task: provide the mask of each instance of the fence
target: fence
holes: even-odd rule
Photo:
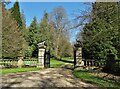
[[[2,68],[6,68],[17,67],[17,64],[18,60],[16,59],[1,59],[0,64],[0,65]]]
[[[25,66],[28,66],[31,67],[29,66],[33,67],[34,65],[34,67],[38,65],[38,59],[25,59],[24,61],[23,59]]]
[[[84,59],[83,62],[84,62],[84,66],[90,67],[94,66],[99,67],[104,67],[106,65],[106,61],[104,60],[99,60],[99,61],[88,59]],[[120,60],[115,60],[113,64],[114,64],[114,67],[120,68]]]
[[[3,68],[13,68],[18,67],[18,60],[20,59],[1,59],[0,63],[0,67]],[[36,67],[38,64],[38,60],[33,58],[29,59],[23,59],[24,65],[23,67]]]
[[[86,59],[88,60],[83,60],[84,62],[84,66],[97,66],[101,67],[105,66],[106,62],[103,60],[98,61],[94,60]]]

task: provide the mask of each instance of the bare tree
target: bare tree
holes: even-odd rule
[[[54,8],[52,12],[51,11],[50,21],[53,25],[55,29],[56,33],[55,40],[54,46],[55,44],[55,53],[56,57],[61,58],[60,55],[61,54],[63,54],[60,52],[64,52],[62,50],[63,45],[62,45],[64,40],[62,40],[62,38],[67,39],[67,37],[68,33],[67,33],[69,21],[68,21],[66,12],[64,8],[60,6],[61,7]]]

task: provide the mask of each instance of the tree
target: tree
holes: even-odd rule
[[[54,42],[56,38],[55,37],[56,34],[55,29],[53,25],[49,20],[49,13],[46,11],[45,11],[42,19],[41,20],[38,31],[39,31],[39,39],[40,37],[39,41],[45,41],[47,45],[47,49],[49,49],[52,56],[54,55]]]
[[[51,23],[52,21],[54,26],[58,31],[62,32],[60,31],[65,30],[68,25],[67,17],[66,12],[64,8],[60,6],[61,7],[54,8],[52,12],[51,13],[51,19],[50,17],[51,21]]]
[[[30,50],[28,43],[27,41],[26,43],[28,33],[28,29],[26,27],[26,21],[23,9],[21,14],[22,24],[22,29],[21,30],[23,38],[24,38],[23,47],[24,56],[31,56],[32,54],[33,53],[27,50]]]
[[[70,38],[66,37],[67,36],[62,34],[60,38],[59,49],[58,47],[59,50],[58,55],[59,53],[59,58],[62,59],[64,57],[68,57],[72,56],[73,49],[71,43],[70,44],[69,39]]]
[[[61,45],[58,44],[62,43],[61,37],[64,36],[62,37],[66,37],[63,35],[69,35],[67,34],[63,34],[68,28],[69,25],[68,24],[69,20],[68,22],[67,17],[65,9],[62,7],[57,7],[56,9],[55,7],[51,13],[50,21],[53,25],[56,31],[57,36],[55,37],[56,39],[54,43],[55,47],[55,53],[56,57],[61,58],[59,54],[61,54],[60,51],[61,48],[62,50]]]
[[[50,35],[46,33],[49,33],[49,29],[50,31],[49,26],[49,22],[48,18],[49,18],[47,11],[45,11],[42,19],[41,20],[39,27],[39,33],[41,34],[39,34],[41,37],[41,41],[47,41],[47,43],[49,39],[48,35]],[[50,32],[50,34],[51,34],[51,33]],[[50,43],[48,43],[48,44],[49,44]]]
[[[32,23],[30,24],[30,27],[28,28],[29,31],[28,31],[28,33],[27,33],[27,38],[26,38],[26,41],[27,41],[29,46],[31,47],[29,48],[28,52],[30,52],[30,54],[32,54],[32,56],[36,57],[37,56],[37,43],[39,43],[37,42],[36,33],[37,33],[37,20],[36,20],[36,17],[34,17]],[[27,53],[27,52],[26,52]],[[31,53],[32,52],[32,53]],[[30,55],[31,56],[31,55]]]
[[[7,5],[12,2],[9,1],[3,0],[0,0],[0,3],[4,5]]]
[[[12,18],[11,17],[11,13],[8,11],[3,7],[2,8],[2,17],[3,15],[2,22],[3,20],[2,27],[2,58],[6,58],[4,57],[10,58],[14,58],[19,56],[23,56],[23,50],[22,52],[23,48],[23,44],[24,40],[22,36],[21,30],[18,29],[18,26],[16,21]]]
[[[64,17],[60,17],[59,20],[60,22],[54,22],[54,20],[50,20],[50,16],[48,12],[46,11],[45,11],[42,19],[41,20],[40,24],[37,24],[36,18],[35,16],[32,22],[28,28],[27,38],[26,40],[29,44],[29,48],[27,52],[25,53],[28,55],[32,57],[36,57],[38,52],[37,48],[37,44],[42,41],[45,41],[47,45],[47,49],[49,49],[51,54],[51,56],[53,56],[61,58],[64,56],[70,56],[69,52],[70,53],[69,51],[68,53],[66,52],[71,50],[70,49],[69,47],[71,47],[68,37],[68,33],[66,29],[67,26],[64,27],[65,24],[57,27],[54,25],[57,23],[57,26],[58,24],[58,23],[62,24],[64,23],[63,18]],[[55,19],[55,17],[51,17],[54,19]],[[64,43],[64,46],[61,44]],[[60,14],[56,15],[56,18],[58,15]],[[61,13],[63,13],[62,10]],[[57,47],[57,51],[56,49]],[[57,56],[56,54],[57,52]],[[60,19],[61,18],[63,19]]]
[[[22,27],[22,21],[20,12],[19,3],[20,2],[16,1],[13,6],[10,10],[11,13],[13,18],[15,19],[17,23],[19,28],[21,29]]]
[[[102,3],[98,2],[95,2],[97,3],[93,3],[93,7],[91,21],[84,26],[82,33],[84,47],[83,48],[83,53],[85,58],[90,58],[99,60],[102,59],[107,59],[107,55],[110,53],[112,53],[115,57],[116,59],[118,56],[118,52],[119,48],[117,47],[119,47],[118,42],[119,42],[118,40],[119,36],[118,33],[119,35],[118,20],[119,22],[118,18],[119,14],[118,16],[118,3],[114,2],[108,3],[100,2]]]

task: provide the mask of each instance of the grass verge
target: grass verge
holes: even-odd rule
[[[9,69],[0,69],[1,73],[4,74],[12,73],[23,72],[31,71],[42,70],[39,68],[11,68]]]
[[[73,73],[75,76],[79,78],[83,81],[94,84],[100,85],[102,87],[116,87],[118,89],[120,88],[120,84],[117,82],[110,82],[101,77],[89,74],[89,72],[80,70],[74,70]]]

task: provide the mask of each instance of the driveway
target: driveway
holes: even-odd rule
[[[84,82],[79,79],[74,77],[71,70],[66,69],[62,68],[50,68],[46,69],[38,71],[23,72],[21,73],[14,73],[2,75],[2,87],[44,87],[42,88],[49,87],[78,87],[82,88],[87,87],[94,87],[96,86],[88,83],[86,83]]]

